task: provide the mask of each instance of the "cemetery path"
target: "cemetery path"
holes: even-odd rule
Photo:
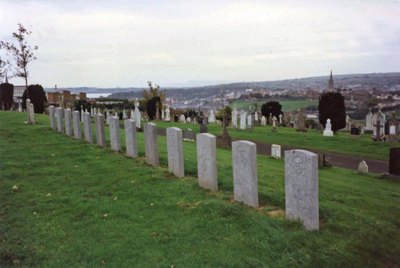
[[[329,152],[297,147],[292,147],[281,145],[282,153],[284,150],[297,149],[304,149],[319,154],[325,154],[325,158],[327,162],[334,166],[351,169],[358,170],[358,164],[363,160],[367,162],[369,172],[376,173],[388,173],[389,165],[388,161],[371,159],[361,157],[357,157],[348,155],[333,153]],[[253,141],[253,142],[257,144],[257,153],[265,155],[271,155],[271,144],[269,144]]]
[[[343,168],[358,170],[358,166],[361,161],[365,160],[368,166],[368,171],[374,173],[388,173],[389,167],[389,162],[382,160],[370,159],[363,157],[359,157],[342,154],[335,153],[312,149],[306,148],[296,147],[292,147],[284,145],[281,145],[281,151],[293,149],[302,149],[310,151],[319,154],[325,154],[325,160],[332,165]],[[264,143],[252,140],[257,146],[257,154],[267,155],[271,155],[271,144]],[[166,132],[165,128],[158,128],[158,135],[166,136]],[[232,139],[233,141],[238,139]]]

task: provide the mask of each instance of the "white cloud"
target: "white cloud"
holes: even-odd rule
[[[90,1],[82,3],[78,1],[6,1],[1,2],[0,20],[1,26],[0,40],[8,39],[19,21],[33,30],[30,42],[39,45],[38,60],[31,65],[31,82],[41,83],[49,87],[56,83],[61,86],[87,85],[92,86],[145,86],[147,80],[153,80],[161,85],[196,80],[227,80],[232,81],[255,80],[266,80],[327,74],[331,68],[341,73],[383,71],[400,71],[399,55],[400,39],[400,6],[390,1],[342,1],[329,3],[325,1],[230,1],[160,1],[151,5],[146,1],[112,1]]]

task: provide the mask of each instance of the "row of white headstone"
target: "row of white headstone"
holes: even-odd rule
[[[286,216],[290,219],[299,219],[307,230],[319,230],[318,177],[318,158],[316,154],[302,150],[290,150],[285,152],[285,196]],[[259,207],[258,194],[258,189],[256,144],[248,141],[233,141],[232,146],[232,155],[234,190],[234,199],[249,206]],[[201,187],[214,191],[218,191],[216,142],[216,137],[208,132],[196,135],[198,182]],[[183,133],[181,129],[171,126],[167,131],[168,170],[178,177],[184,177]],[[72,111],[72,123],[71,121],[71,109],[64,110],[50,106],[49,111],[51,127],[61,133],[81,139],[79,111]],[[144,127],[145,149],[146,163],[155,166],[159,166],[159,158],[157,136],[157,126],[153,123],[146,123]],[[135,124],[135,120],[127,119],[125,125],[127,155],[131,157],[138,157],[138,147]],[[121,151],[120,131],[118,118],[113,116],[110,120],[110,137],[112,150]],[[103,115],[97,114],[95,119],[97,144],[105,147],[104,120]],[[90,117],[90,113],[85,112],[83,124],[85,140],[93,144],[93,138]],[[280,145],[273,145],[272,151],[276,158],[280,158]]]
[[[300,219],[307,230],[319,230],[319,224],[318,179],[318,156],[314,153],[303,150],[289,150],[285,152],[285,176],[286,216],[290,219]],[[232,155],[234,190],[234,199],[249,206],[255,207],[259,207],[258,194],[257,161],[256,158],[256,144],[248,141],[234,141],[232,144]],[[214,191],[218,191],[216,141],[216,137],[208,133],[196,134],[197,160],[198,182],[201,187]],[[178,177],[184,177],[183,133],[181,129],[175,127],[171,127],[166,130],[167,136],[168,166],[169,171]],[[159,158],[157,136],[157,126],[153,123],[147,123],[144,127],[146,163],[155,166],[159,166]],[[279,145],[272,145],[272,156],[279,159],[281,154]]]

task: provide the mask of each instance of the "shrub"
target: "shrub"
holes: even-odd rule
[[[43,113],[45,109],[45,104],[47,101],[46,95],[44,90],[42,86],[40,85],[30,85],[24,92],[22,98],[23,100],[22,105],[25,110],[26,108],[26,100],[29,96],[29,98],[31,102],[34,106],[34,112],[37,113]]]
[[[322,94],[319,99],[319,107],[318,105],[319,113],[319,122],[325,127],[327,119],[331,119],[332,131],[336,132],[336,131],[345,127],[346,125],[346,114],[344,98],[339,92],[328,92]]]
[[[5,110],[10,110],[12,106],[13,102],[13,98],[14,88],[13,84],[6,83],[2,83],[1,85],[0,83],[0,108],[1,110],[3,106]]]

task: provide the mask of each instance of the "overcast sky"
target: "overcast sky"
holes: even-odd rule
[[[162,86],[192,85],[212,83],[273,80],[313,76],[328,75],[331,69],[336,74],[400,71],[400,0],[382,1],[300,1],[220,1],[216,0],[182,1],[100,1],[50,0],[46,1],[0,0],[0,40],[11,41],[11,35],[17,28],[17,24],[21,23],[33,32],[28,42],[38,46],[37,60],[29,65],[30,75],[29,83],[39,83],[46,87],[94,86],[99,87],[146,87],[148,79]],[[13,84],[23,84],[22,80],[12,79]]]

